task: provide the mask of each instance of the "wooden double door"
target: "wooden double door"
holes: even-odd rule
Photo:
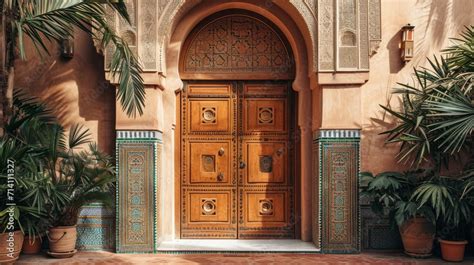
[[[294,202],[294,180],[292,132],[293,124],[292,92],[287,83],[228,82],[230,83],[187,83],[181,95],[181,214],[181,238],[294,238],[295,233]]]

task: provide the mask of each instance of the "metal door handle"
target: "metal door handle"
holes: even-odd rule
[[[278,149],[279,150],[275,153],[279,156],[281,156],[283,154],[284,150],[284,148],[282,148]]]
[[[217,180],[219,181],[223,181],[224,177],[224,175],[221,171],[217,176]]]
[[[220,156],[223,156],[225,151],[223,147],[221,147],[218,152],[219,157]]]
[[[240,161],[239,166],[240,169],[244,169],[246,167],[246,163],[244,161]]]

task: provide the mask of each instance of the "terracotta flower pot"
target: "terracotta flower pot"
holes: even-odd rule
[[[0,264],[7,264],[12,263],[17,260],[21,251],[23,243],[24,238],[24,234],[20,231],[16,231],[12,232],[6,232],[0,234]]]
[[[35,236],[34,239],[29,236],[25,236],[23,243],[22,253],[25,254],[37,254],[41,251],[41,247],[42,243],[41,238]]]
[[[420,217],[416,217],[408,220],[399,228],[404,248],[407,255],[414,257],[427,257],[432,255],[433,243],[435,236],[436,227],[430,222],[424,218]]]
[[[60,226],[54,227],[49,229],[48,239],[49,241],[49,250],[50,250],[49,254],[62,253],[74,253],[76,244],[77,234],[76,226]],[[54,256],[56,255],[51,255]]]
[[[455,241],[443,240],[439,240],[441,246],[442,258],[447,261],[452,262],[458,262],[463,261],[464,257],[465,247],[468,242],[466,240],[462,241]]]

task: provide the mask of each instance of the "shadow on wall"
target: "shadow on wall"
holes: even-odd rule
[[[389,53],[388,55],[389,59],[389,66],[390,72],[391,74],[395,74],[399,72],[404,66],[404,64],[400,58],[400,53],[401,35],[401,31],[398,31],[388,42],[386,46],[387,49]]]
[[[370,164],[370,171],[378,173],[383,171],[390,170],[401,171],[407,169],[407,165],[401,164],[396,162],[397,158],[396,157],[400,147],[398,144],[386,144],[387,135],[382,133],[394,128],[396,126],[397,120],[387,112],[380,107],[375,116],[370,118],[370,123],[364,126],[363,141],[364,142],[361,146],[361,152],[368,155],[362,156],[363,164]],[[401,105],[401,99],[397,98],[399,102],[394,102],[389,99],[383,105],[386,107],[396,109]],[[369,162],[364,160],[369,159]],[[364,168],[363,170],[368,170]]]
[[[381,94],[386,93],[386,101],[379,103],[397,110],[400,105],[396,96],[391,94],[392,87],[397,87],[396,82],[407,83],[413,83],[412,66],[427,66],[426,57],[430,58],[449,45],[448,38],[458,36],[466,25],[474,25],[474,0],[416,0],[409,4],[413,6],[409,17],[413,21],[406,21],[416,26],[415,31],[416,48],[413,60],[406,66],[400,61],[400,48],[401,34],[398,30],[388,41],[386,45],[388,53],[390,75],[387,75],[386,86],[379,79],[375,85],[381,86],[380,90],[373,92]],[[396,163],[396,155],[400,147],[395,144],[385,145],[386,135],[378,135],[382,132],[395,127],[395,120],[381,108],[377,106],[375,112],[371,113],[367,123],[363,125],[364,130],[361,148],[363,170],[370,170],[376,173],[382,171],[403,169],[407,166]]]
[[[446,45],[445,41],[448,36],[454,36],[459,34],[465,26],[472,25],[474,24],[474,1],[470,0],[417,0],[417,9],[421,10],[416,31],[421,37],[419,39],[421,43],[415,51],[415,58],[417,58],[415,65],[420,61],[424,60],[426,56],[431,56],[430,52],[440,50]]]
[[[63,126],[68,126],[78,123],[83,124],[90,129],[100,149],[110,154],[113,152],[114,140],[115,112],[115,92],[104,78],[103,57],[97,53],[90,37],[85,33],[77,32],[75,38],[75,56],[69,60],[62,59],[59,54],[59,48],[52,44],[48,45],[51,56],[46,56],[41,60],[35,56],[35,49],[27,39],[27,53],[30,59],[26,61],[16,61],[16,87],[21,88],[33,96],[43,99],[54,112]]]

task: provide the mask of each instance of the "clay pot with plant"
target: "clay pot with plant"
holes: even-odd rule
[[[437,228],[441,250],[442,258],[447,261],[454,262],[462,261],[464,257],[465,248],[468,242],[467,240],[473,220],[472,215],[474,207],[474,164],[471,161],[470,168],[460,173],[462,175],[446,177],[442,176],[433,179],[417,188],[414,193],[413,197],[418,201],[422,207],[428,205],[434,209],[437,223]]]
[[[387,135],[386,143],[399,145],[400,149],[397,155],[398,161],[416,170],[421,167],[432,168],[433,175],[414,189],[408,201],[404,200],[398,207],[400,212],[417,213],[424,209],[430,209],[435,217],[430,219],[435,221],[442,240],[441,245],[442,249],[450,235],[457,235],[453,239],[460,239],[459,235],[464,234],[464,223],[471,223],[471,208],[467,206],[473,201],[469,194],[461,193],[463,189],[459,190],[457,186],[468,185],[469,181],[441,176],[451,165],[451,169],[463,162],[473,158],[474,107],[472,79],[474,51],[474,26],[469,26],[461,33],[459,38],[452,39],[452,45],[444,50],[441,56],[428,59],[429,67],[414,68],[414,82],[410,84],[399,83],[392,93],[398,95],[401,103],[399,109],[393,109],[389,106],[380,106],[388,113],[393,122],[394,127],[382,133]],[[464,241],[456,246],[464,248]],[[464,178],[468,178],[469,174],[462,174]],[[384,197],[382,200],[389,200]]]
[[[408,171],[403,173],[397,172],[383,172],[374,176],[371,172],[361,172],[362,196],[370,198],[371,207],[372,211],[393,221],[393,225],[398,225],[405,253],[414,257],[424,257],[431,256],[436,229],[432,209],[426,206],[420,206],[417,202],[412,200],[413,193],[431,174],[431,170],[419,170],[415,171]]]
[[[1,231],[0,236],[0,264],[8,263],[12,263],[19,258],[19,255],[21,251],[24,238],[24,233],[20,230],[14,230],[18,225],[19,218],[18,213],[19,213],[18,208],[14,207],[8,207],[0,212],[0,227]]]
[[[22,185],[25,186],[25,193],[23,196],[22,200],[36,210],[36,214],[32,215],[31,214],[23,220],[22,224],[25,235],[22,251],[23,254],[37,254],[41,251],[42,241],[50,225],[47,215],[47,212],[51,209],[50,200],[51,190],[55,190],[48,176],[39,170],[36,169],[36,161],[30,163],[24,163],[25,166],[30,169],[23,174],[19,179],[22,181]]]
[[[62,127],[48,109],[34,98],[29,98],[22,94],[15,94],[13,112],[6,125],[6,135],[0,139],[0,162],[5,161],[9,158],[14,158],[17,166],[17,191],[18,226],[30,237],[27,244],[31,243],[31,247],[35,247],[34,251],[38,251],[38,243],[43,235],[47,236],[50,242],[50,254],[60,257],[70,256],[74,254],[77,235],[75,227],[81,207],[88,203],[98,201],[110,206],[113,201],[110,189],[113,185],[114,177],[114,168],[110,157],[98,151],[95,145],[91,140],[89,131],[82,126],[76,125],[67,130]],[[6,176],[0,171],[0,184],[4,183]],[[0,192],[0,202],[6,202],[2,196],[6,196],[6,192]],[[5,189],[6,185],[0,185],[0,189]]]
[[[39,156],[42,152],[34,148],[32,148],[25,142],[27,129],[19,129],[25,124],[32,121],[31,116],[23,112],[20,113],[18,106],[21,103],[14,101],[14,111],[11,118],[6,125],[6,134],[0,138],[0,255],[0,261],[5,262],[17,259],[22,249],[25,235],[36,236],[45,232],[47,228],[45,205],[43,203],[48,200],[48,196],[43,188],[48,185],[48,180],[44,177],[38,177],[37,172],[37,166],[35,158]],[[22,106],[28,109],[29,105],[28,99],[25,99]],[[6,252],[11,252],[15,255],[9,257]],[[29,110],[34,116],[37,112]],[[42,107],[38,105],[38,110]],[[35,119],[39,119],[38,115]]]
[[[51,226],[47,234],[49,242],[49,255],[59,258],[70,257],[76,253],[76,247],[77,234],[76,225],[81,207],[92,202],[102,202],[106,206],[112,206],[114,197],[111,192],[115,178],[114,168],[111,157],[98,151],[95,144],[92,144],[89,131],[81,126],[73,126],[66,135],[65,131],[60,125],[56,124],[43,129],[50,135],[45,143],[47,151],[44,157],[45,172],[49,175],[55,189],[53,193],[49,215]],[[82,147],[88,144],[88,148]]]

